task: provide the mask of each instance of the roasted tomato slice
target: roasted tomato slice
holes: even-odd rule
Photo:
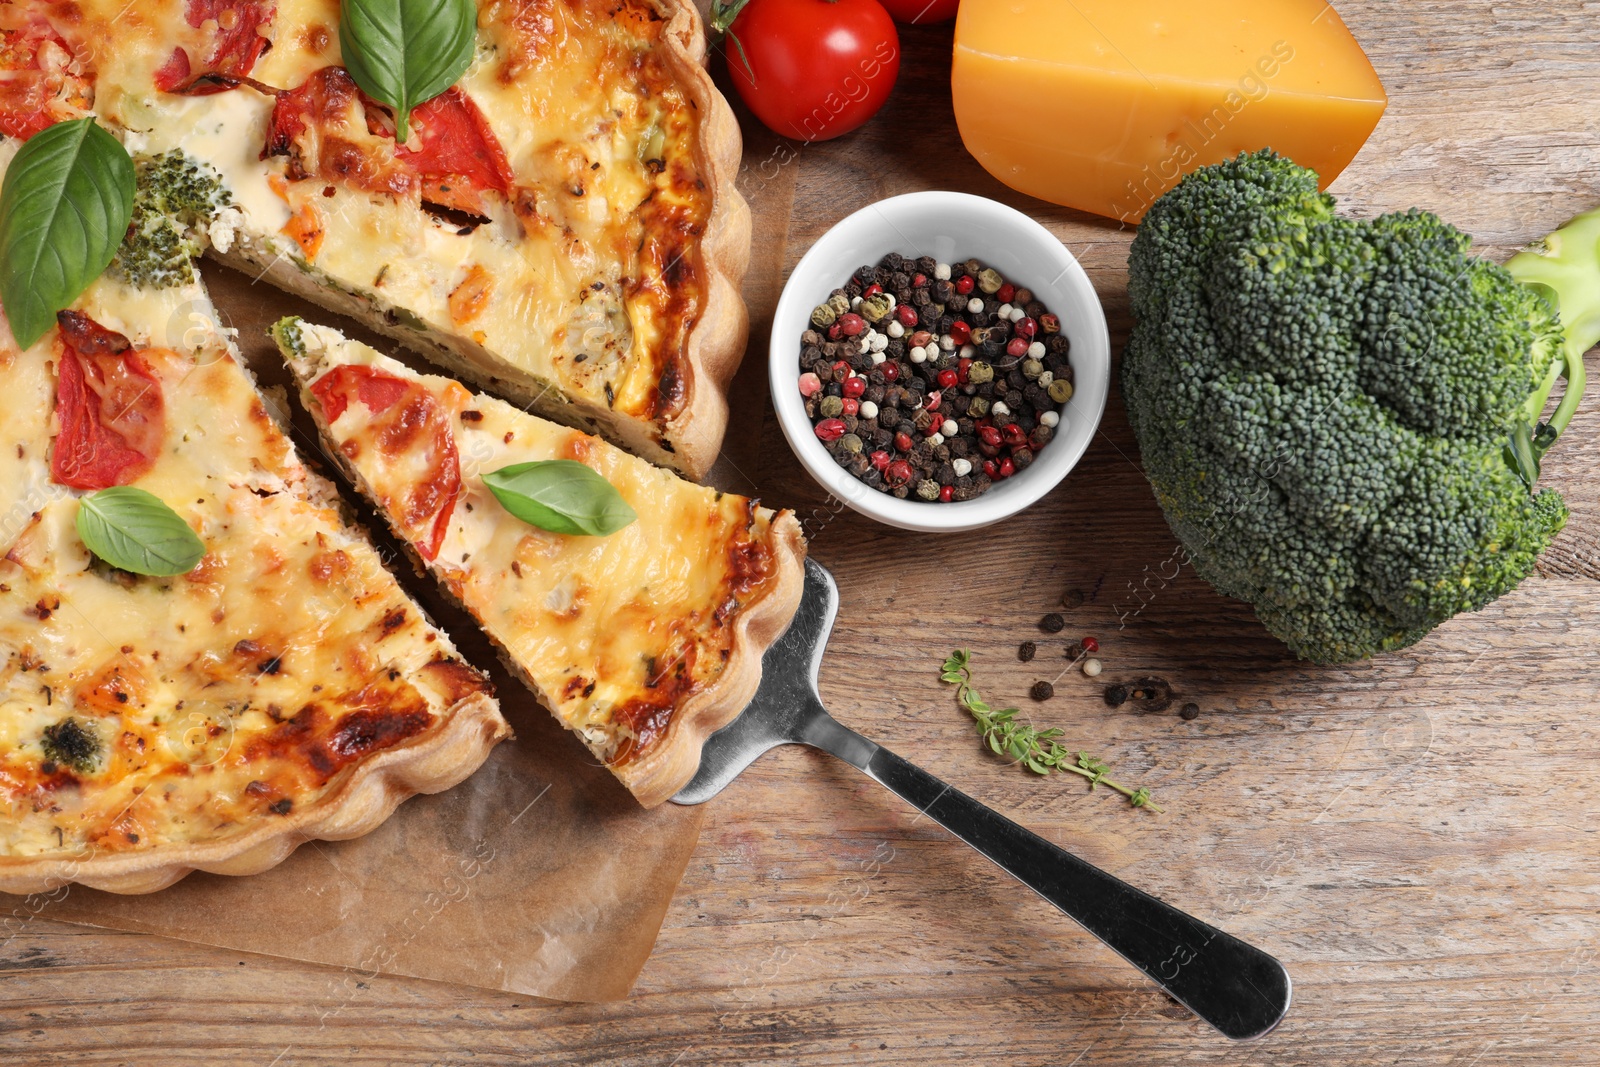
[[[261,158],[280,154],[291,159],[291,177],[338,181],[360,190],[402,196],[416,195],[426,202],[476,215],[484,214],[483,192],[509,193],[513,177],[504,151],[477,105],[455,86],[412,111],[412,140],[406,145],[395,144],[393,116],[384,106],[363,95],[342,66],[319,69],[297,88],[278,94]]]
[[[66,42],[36,9],[7,3],[0,5],[0,133],[23,141],[55,123],[86,111],[92,100],[91,88]]]
[[[452,416],[436,396],[419,383],[366,366],[339,365],[312,383],[310,390],[322,408],[325,422],[330,426],[356,402],[371,412],[364,428],[347,436],[340,448],[353,457],[369,446],[390,462],[396,484],[375,479],[374,488],[399,527],[399,532],[414,544],[419,554],[429,562],[435,559],[444,540],[461,486],[460,462],[452,426]]]
[[[205,95],[228,90],[235,83],[231,80],[247,77],[270,43],[265,33],[276,13],[276,4],[271,0],[189,0],[186,15],[188,26],[212,35],[198,65],[185,46],[176,47],[166,62],[156,73],[154,80],[157,90],[191,95]]]
[[[62,348],[58,366],[57,417],[60,429],[54,443],[51,467],[54,482],[82,490],[97,490],[134,481],[152,467],[161,450],[165,432],[163,389],[159,378],[123,335],[109,331],[78,311],[62,311],[58,316]]]

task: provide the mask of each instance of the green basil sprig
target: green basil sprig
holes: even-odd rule
[[[395,109],[398,142],[406,141],[412,109],[444,92],[458,81],[471,64],[475,50],[477,6],[472,0],[343,0],[339,32],[343,60],[350,75],[365,93]]]
[[[184,520],[159,498],[145,490],[128,486],[117,486],[94,492],[81,499],[76,520],[78,535],[94,555],[115,567],[137,574],[155,576],[176,576],[193,570],[205,553],[205,545]]]
[[[0,186],[0,298],[19,348],[28,348],[55,324],[57,312],[69,306],[107,267],[127,232],[132,212],[136,180],[133,164],[121,143],[88,117],[54,124],[33,137],[17,151]]]
[[[514,464],[484,475],[483,480],[507,511],[528,524],[556,533],[575,535],[608,536],[637,520],[637,513],[607,480],[588,466],[572,460],[551,460]]]

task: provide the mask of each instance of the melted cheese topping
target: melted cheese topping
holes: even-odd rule
[[[73,856],[226,841],[314,804],[344,781],[343,771],[376,753],[434,730],[458,700],[487,688],[401,591],[368,544],[340,521],[327,487],[303,468],[215,326],[216,314],[198,286],[142,293],[101,281],[78,306],[141,346],[166,342],[187,351],[152,348],[141,352],[161,382],[167,431],[155,465],[134,484],[159,496],[201,535],[207,554],[191,573],[173,578],[136,577],[92,558],[75,531],[79,493],[50,482],[57,332],[22,353],[0,344],[0,369],[7,383],[0,466],[0,851],[4,857]],[[69,767],[47,757],[46,731],[72,719],[95,751],[88,768]]]
[[[541,389],[551,382],[566,398],[656,426],[681,410],[688,393],[687,341],[705,299],[699,240],[709,217],[710,199],[695,165],[698,129],[694,108],[656,48],[663,23],[647,0],[483,0],[476,61],[460,83],[503,146],[516,180],[510,199],[491,193],[487,221],[470,230],[427,213],[416,203],[313,177],[293,181],[286,158],[260,159],[273,99],[248,87],[192,98],[154,91],[152,78],[176,45],[204,51],[183,16],[186,0],[81,0],[70,35],[96,76],[98,114],[131,132],[134,147],[154,152],[178,147],[218,168],[241,211],[239,234],[261,258],[285,257],[313,274],[317,281],[355,294],[441,338],[490,375]],[[295,89],[317,70],[340,62],[337,0],[282,0],[271,26],[271,45],[251,75],[264,86]]]
[[[746,498],[698,486],[578,431],[554,424],[487,396],[471,394],[450,379],[422,375],[330,329],[301,323],[291,363],[315,408],[308,386],[339,364],[365,366],[423,385],[450,414],[461,464],[461,491],[433,570],[501,646],[560,720],[613,765],[625,763],[667,734],[675,710],[718,679],[729,656],[735,619],[776,585],[771,529],[775,514]],[[549,459],[576,459],[604,475],[638,514],[637,521],[607,537],[566,536],[537,529],[508,514],[483,482],[482,475],[512,464]],[[353,401],[326,430],[380,506],[408,497],[418,457],[388,452],[370,431],[370,410]]]

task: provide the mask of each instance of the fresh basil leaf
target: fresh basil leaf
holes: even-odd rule
[[[411,110],[453,86],[470,66],[475,53],[477,6],[472,0],[343,0],[340,24],[340,42],[345,67],[362,91],[395,109],[398,142],[407,140]]]
[[[145,490],[128,486],[117,486],[94,492],[81,499],[76,520],[78,535],[94,555],[115,567],[138,574],[156,576],[172,576],[190,572],[206,553],[204,544],[187,523],[159,498]]]
[[[608,481],[588,466],[572,460],[552,460],[515,464],[484,475],[483,480],[506,510],[526,523],[556,533],[578,535],[607,536],[637,520],[637,514]]]
[[[56,313],[70,305],[107,267],[123,239],[130,223],[136,182],[133,164],[121,143],[88,117],[56,124],[35,135],[17,151],[0,186],[0,299],[19,348],[28,348],[55,324]]]

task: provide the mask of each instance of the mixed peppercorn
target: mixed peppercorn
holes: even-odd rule
[[[930,502],[968,500],[1030,465],[1055,434],[1074,388],[1068,341],[1057,318],[1025,290],[974,259],[951,264],[890,253],[875,266],[864,266],[812,312],[810,327],[801,336],[799,388],[815,432],[838,464],[875,490]]]

